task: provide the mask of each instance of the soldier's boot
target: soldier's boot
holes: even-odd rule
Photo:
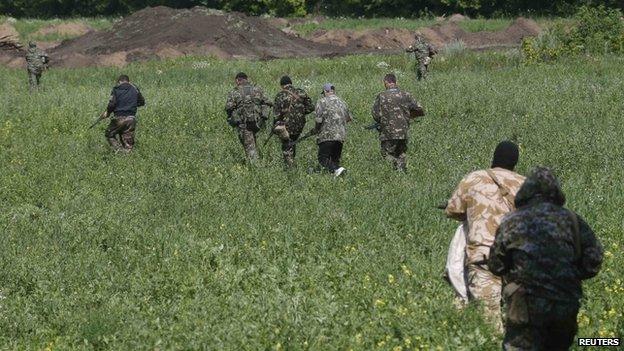
[[[395,158],[395,161],[394,166],[395,164],[395,169],[402,172],[406,172],[407,170],[407,166],[406,155],[404,154],[402,154]]]

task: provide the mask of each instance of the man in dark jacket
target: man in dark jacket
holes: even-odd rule
[[[136,125],[136,118],[137,108],[145,105],[145,100],[138,88],[130,83],[128,75],[121,75],[118,79],[118,84],[113,88],[104,117],[106,118],[113,114],[109,125],[105,132],[105,135],[111,147],[116,151],[124,151],[128,152],[132,150],[134,145],[134,136]]]
[[[549,169],[539,167],[532,172],[518,192],[515,199],[516,211],[506,215],[497,231],[495,242],[490,251],[488,267],[493,274],[503,277],[503,297],[505,313],[505,335],[503,343],[503,350],[567,350],[573,342],[577,329],[577,316],[582,295],[582,281],[595,276],[599,271],[602,261],[602,248],[589,225],[577,214],[564,208],[565,198],[558,181]]]

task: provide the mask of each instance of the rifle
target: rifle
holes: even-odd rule
[[[316,135],[316,128],[313,128],[307,133],[301,137],[294,141],[290,141],[289,144],[289,148],[293,148],[292,147],[300,142],[309,138]]]
[[[379,131],[380,127],[380,124],[377,122],[376,122],[372,124],[364,127],[364,129],[369,130],[375,130]]]
[[[91,129],[93,128],[103,120],[107,118],[108,118],[108,116],[106,112],[104,112],[90,125],[89,129]]]

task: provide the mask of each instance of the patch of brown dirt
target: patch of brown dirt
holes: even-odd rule
[[[238,13],[225,13],[201,7],[182,10],[178,10],[160,6],[139,11],[114,24],[109,30],[98,32],[90,32],[78,38],[68,40],[50,51],[53,65],[69,67],[100,65],[111,65],[118,66],[130,62],[190,55],[213,55],[220,58],[239,58],[264,59],[298,57],[331,56],[349,53],[345,49],[336,46],[308,41],[286,33],[273,26],[265,18],[248,16]]]
[[[45,36],[49,35],[54,34],[65,36],[70,36],[75,37],[83,35],[93,30],[91,27],[83,23],[77,22],[72,23],[65,23],[57,25],[53,25],[42,28],[35,32],[34,35],[39,36]]]
[[[480,49],[502,47],[510,47],[518,45],[524,37],[537,35],[542,31],[537,23],[529,19],[519,18],[505,30],[494,32],[487,31],[471,33],[464,30],[454,21],[449,21],[417,30],[434,46],[441,47],[456,41],[462,41],[470,49]],[[410,45],[413,41],[413,32],[403,29],[386,28],[382,29],[361,31],[343,30],[320,30],[313,33],[308,39],[314,42],[357,49],[396,50]]]

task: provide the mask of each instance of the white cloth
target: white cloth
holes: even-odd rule
[[[465,263],[465,256],[466,240],[468,232],[468,227],[466,223],[462,223],[457,229],[450,243],[447,258],[445,269],[445,275],[449,282],[456,292],[459,298],[467,302],[468,300],[467,278]]]

